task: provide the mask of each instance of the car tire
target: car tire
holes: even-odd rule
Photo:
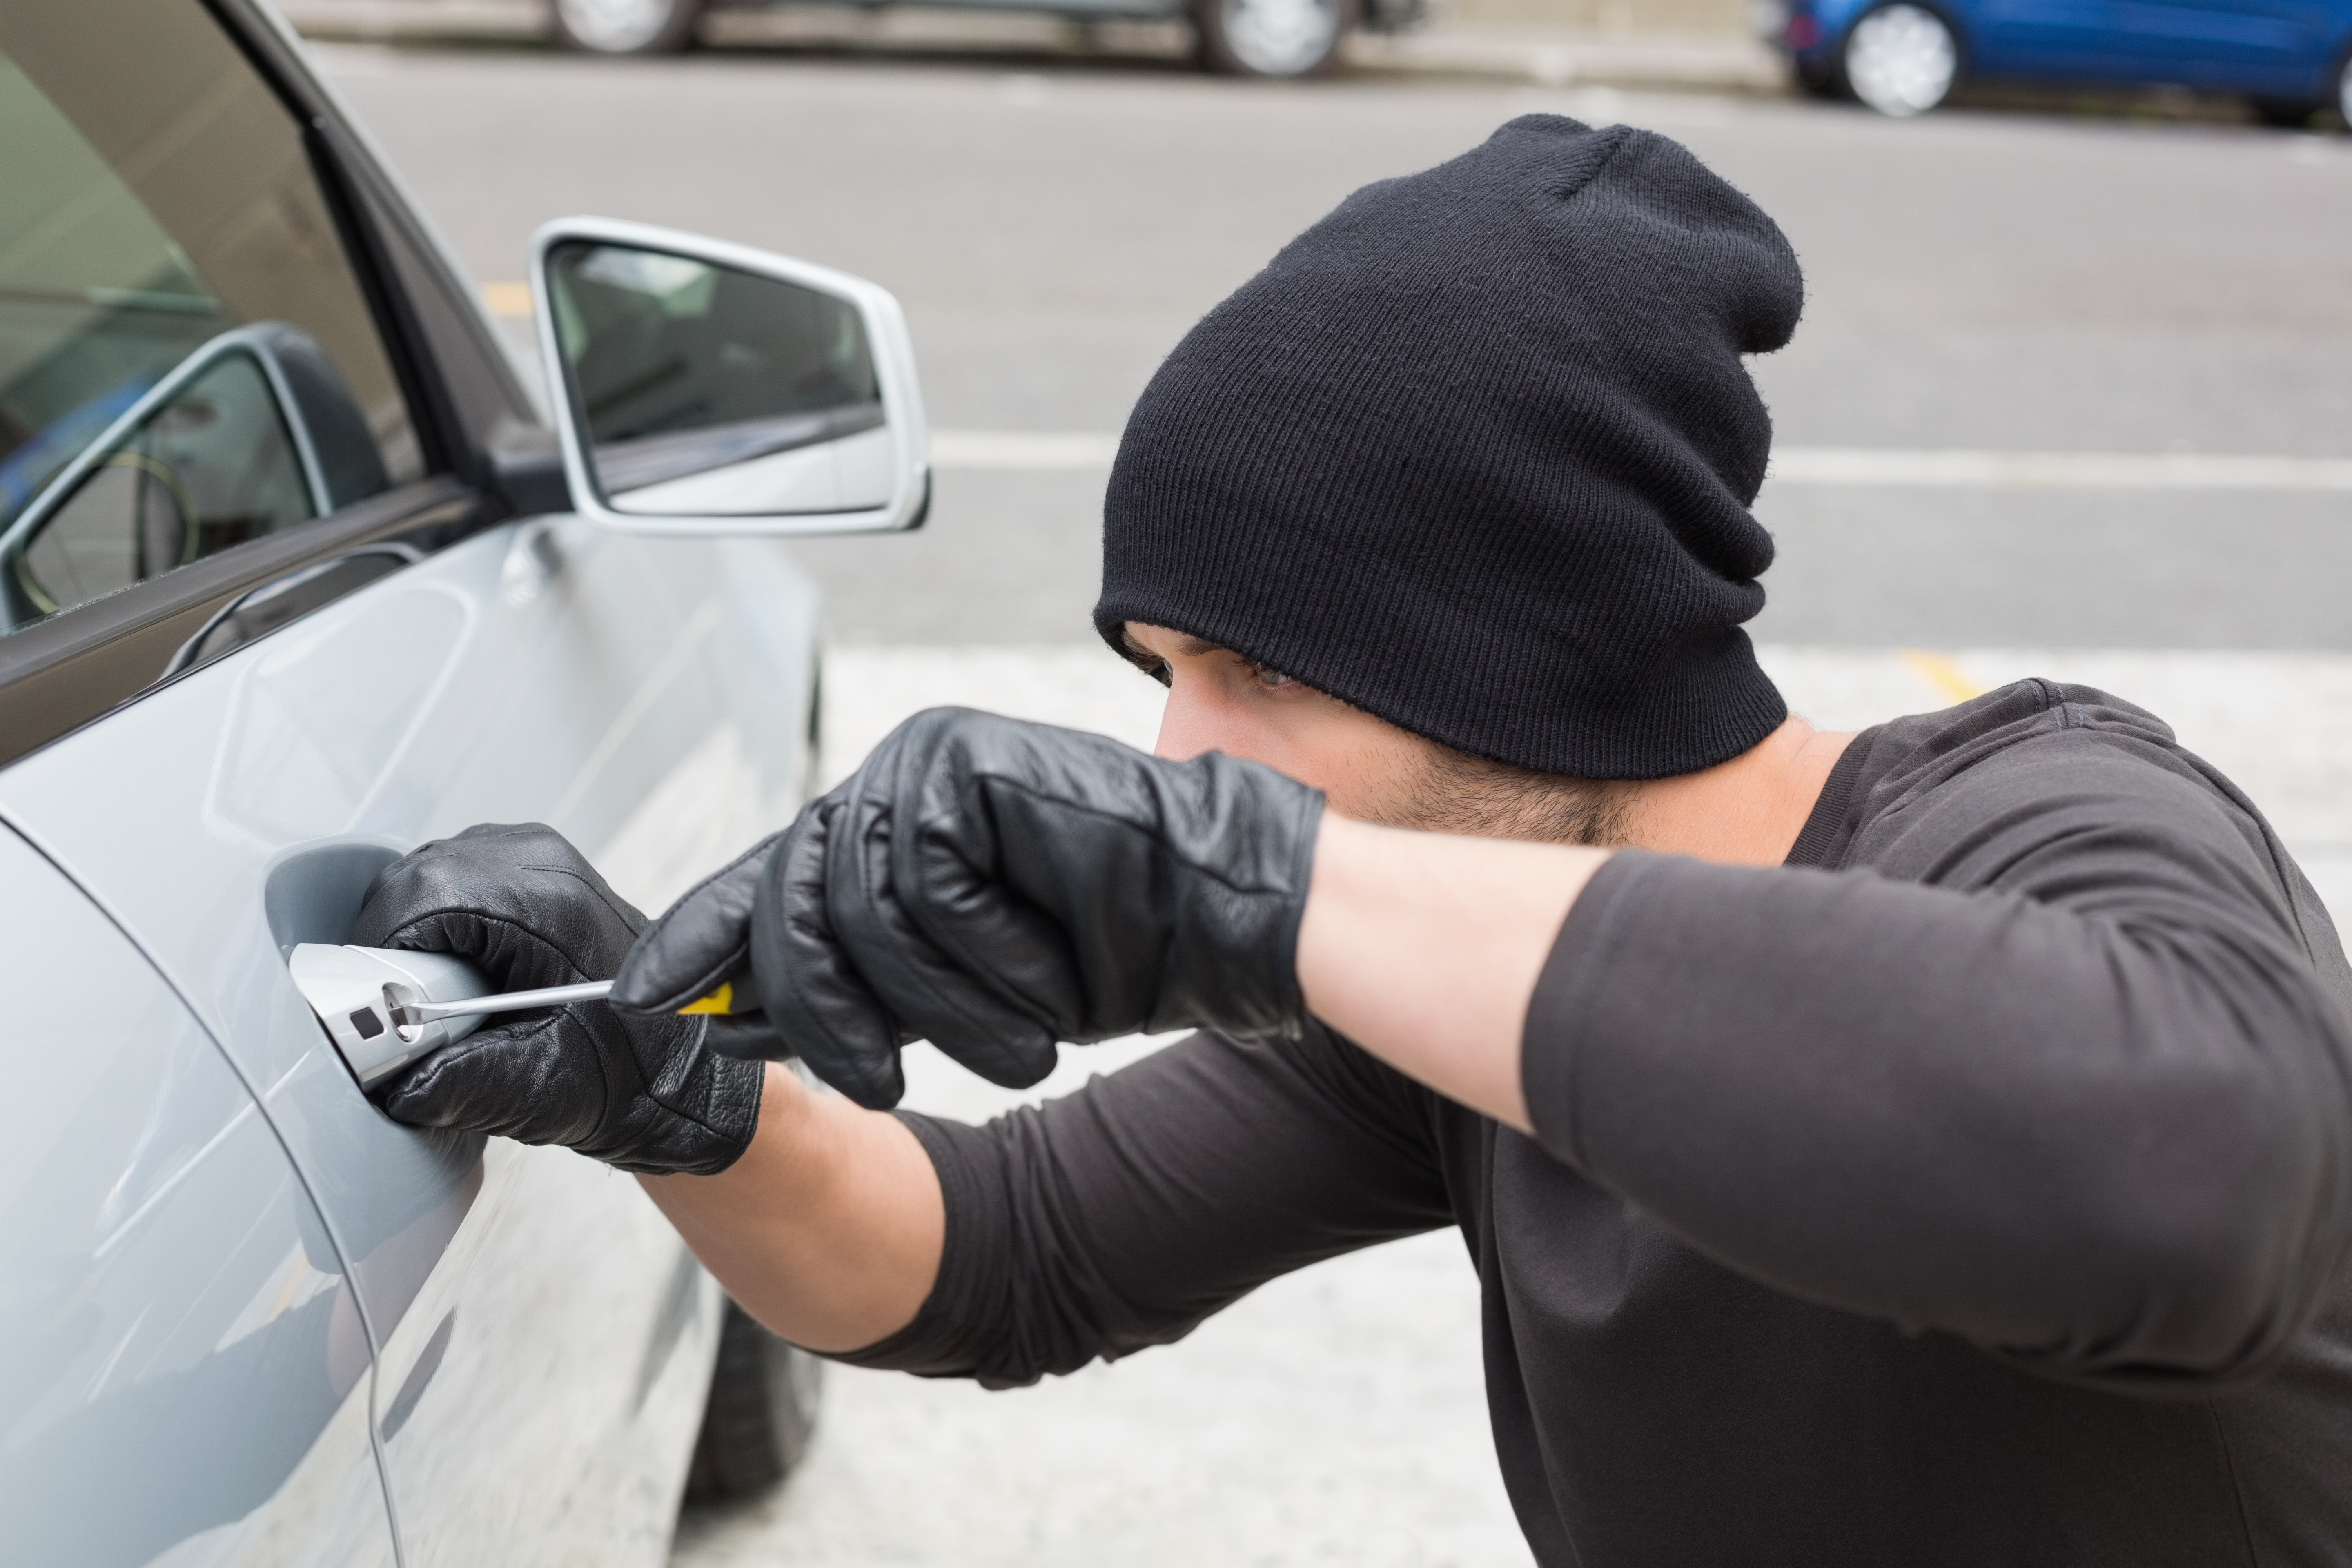
[[[1958,38],[1943,16],[1923,5],[1899,0],[1865,12],[1849,29],[1840,51],[1841,74],[1856,100],[1889,117],[1906,118],[1927,111],[1944,102],[1959,81],[1962,62]]]
[[[710,1393],[689,1468],[686,1493],[689,1500],[705,1501],[741,1498],[773,1487],[800,1463],[813,1436],[820,1402],[824,1363],[816,1357],[775,1337],[730,1299],[725,1305]]]
[[[1195,0],[1194,19],[1202,64],[1221,74],[1277,79],[1302,78],[1326,70],[1336,58],[1341,40],[1358,19],[1355,0]]]
[[[2258,121],[2264,125],[2284,129],[2307,129],[2315,116],[2331,114],[2342,128],[2352,131],[2352,50],[2347,50],[2338,60],[2323,90],[2315,97],[2254,95],[2249,101]]]
[[[1820,101],[1850,101],[1852,97],[1841,74],[1832,63],[1817,58],[1801,58],[1795,63],[1792,72],[1794,85],[1802,97]]]
[[[2257,120],[2263,125],[2283,129],[2300,129],[2306,125],[2322,106],[2305,99],[2269,97],[2255,97],[2250,100]]]
[[[583,52],[613,56],[637,56],[676,53],[691,47],[706,0],[553,0],[554,21],[559,38],[567,47]]]

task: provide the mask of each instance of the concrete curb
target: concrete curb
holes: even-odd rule
[[[1785,61],[1775,51],[1751,39],[1703,34],[1632,34],[1559,29],[1517,29],[1456,24],[1393,36],[1358,34],[1348,40],[1345,58],[1360,71],[1423,76],[1452,76],[1529,80],[1547,87],[1584,83],[1754,92],[1785,91],[1790,80]]]
[[[1714,34],[1638,33],[1441,23],[1402,35],[1357,34],[1348,40],[1342,58],[1350,72],[1360,76],[1503,79],[1554,86],[1585,83],[1743,92],[1784,91],[1788,79],[1785,64],[1772,50],[1748,39]],[[714,47],[798,47],[880,53],[958,52],[1180,58],[1190,52],[1189,31],[1180,23],[1105,21],[1088,24],[1055,16],[904,5],[801,5],[716,13],[705,25],[705,40]],[[301,33],[315,39],[370,42],[450,40],[544,41],[552,32],[545,0],[281,0],[280,9]]]
[[[304,37],[337,41],[380,41],[448,39],[543,39],[552,35],[547,6],[539,0],[280,0],[278,9]]]

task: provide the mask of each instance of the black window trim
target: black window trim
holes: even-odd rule
[[[282,20],[247,0],[198,0],[293,119],[355,274],[399,377],[428,468],[450,470],[477,484],[494,484],[498,466],[490,447],[495,432],[467,430],[448,378],[461,375],[517,424],[536,424],[536,414],[476,302],[410,202],[299,52]],[[394,243],[409,255],[425,284],[444,296],[463,341],[434,343],[389,252]],[[398,230],[396,237],[378,233],[379,222]]]
[[[412,426],[426,472],[455,472],[470,479],[478,476],[478,466],[464,445],[453,399],[424,344],[425,341],[390,261],[342,168],[331,122],[317,115],[299,122],[304,151],[408,409]]]
[[[204,666],[162,679],[183,647],[236,598],[320,560],[387,540],[410,543],[427,553],[479,530],[479,495],[453,475],[432,475],[281,533],[263,536],[0,637],[0,766],[4,766]]]

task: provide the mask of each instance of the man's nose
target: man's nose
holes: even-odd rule
[[[1154,755],[1166,760],[1186,761],[1213,747],[1211,733],[1215,723],[1212,710],[1215,700],[1206,683],[1180,673],[1173,676],[1154,748]]]

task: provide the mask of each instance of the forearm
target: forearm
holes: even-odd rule
[[[1312,882],[1298,939],[1297,974],[1310,1010],[1360,1047],[1437,1091],[1525,1132],[1531,1126],[1520,1080],[1520,1052],[1529,998],[1560,928],[1583,886],[1608,856],[1600,850],[1417,833],[1370,826],[1326,813],[1320,828]]]
[[[2077,1374],[2233,1377],[2262,1364],[2300,1321],[2344,1247],[2345,1081],[2332,1018],[2300,964],[2200,923],[2196,904],[2102,920],[2020,899],[1846,878],[1648,859],[1589,886],[1608,858],[1597,852],[1409,834],[1326,817],[1298,947],[1299,976],[1311,1011],[1405,1074],[1520,1131],[1738,1271],[1808,1298],[1964,1336]]]
[[[2284,1345],[2326,1289],[2347,1241],[2347,1096],[2340,1021],[2300,961],[2196,898],[2110,888],[2095,914],[1992,889],[1966,892],[1864,877],[1727,868],[1648,857],[1614,864],[1564,926],[1527,1019],[1522,1077],[1538,1137],[1557,1156],[1738,1271],[1800,1296],[1919,1328],[1943,1329],[2055,1373],[2160,1384],[2247,1376]]]
[[[930,1291],[940,1262],[945,1224],[943,1199],[936,1172],[919,1142],[898,1120],[809,1089],[783,1065],[769,1067],[757,1132],[742,1158],[719,1175],[640,1177],[643,1185],[699,1258],[740,1304],[781,1337],[814,1351],[841,1352],[876,1343],[911,1321]]]

